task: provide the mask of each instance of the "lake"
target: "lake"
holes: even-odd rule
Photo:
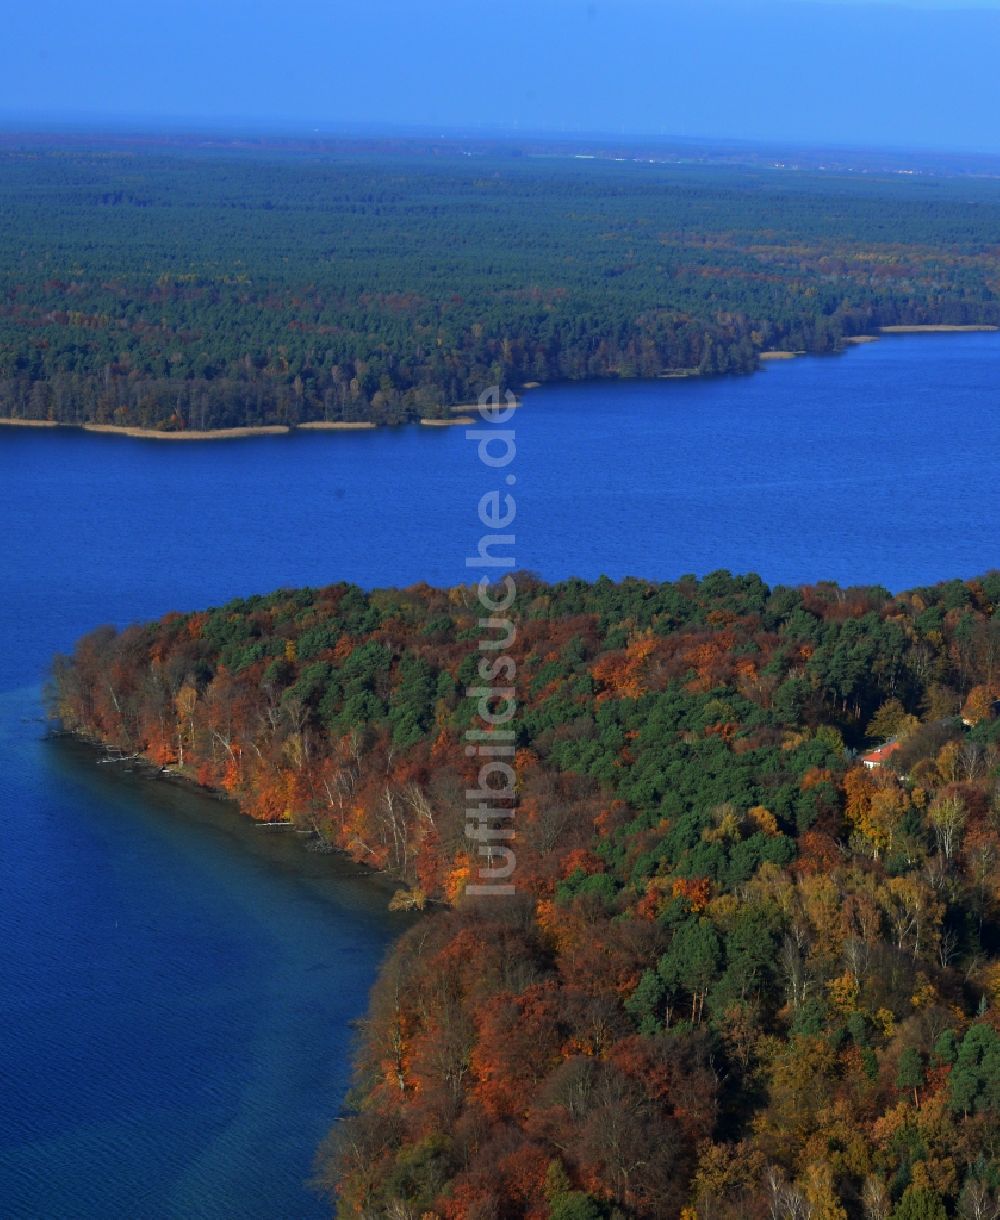
[[[326,1215],[326,1205],[304,1187],[316,1145],[337,1114],[349,1076],[350,1021],[362,1014],[378,963],[402,924],[385,911],[386,893],[346,864],[311,857],[287,834],[259,830],[208,798],[111,772],[82,747],[42,740],[40,688],[50,656],[97,623],[124,623],[286,585],[454,583],[468,578],[464,561],[479,539],[475,505],[496,483],[460,428],[384,430],[175,444],[52,430],[0,429],[0,499],[4,522],[0,652],[0,782],[4,835],[0,863],[0,1214],[6,1217],[308,1217]],[[533,391],[516,415],[517,565],[549,578],[758,571],[771,583],[831,579],[900,589],[997,567],[1000,335],[969,334],[886,339],[836,357],[785,361],[749,378],[559,386]]]

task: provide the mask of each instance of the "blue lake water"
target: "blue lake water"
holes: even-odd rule
[[[170,444],[52,430],[0,429],[0,794],[3,822],[0,881],[0,1211],[4,1217],[312,1217],[328,1211],[305,1187],[314,1148],[338,1110],[349,1074],[350,1019],[361,1014],[377,964],[401,924],[384,912],[385,895],[345,866],[304,858],[292,839],[246,826],[214,801],[105,773],[84,751],[41,740],[38,691],[51,655],[100,622],[123,623],[282,586],[351,579],[364,585],[460,582],[479,536],[476,502],[500,482],[478,460],[462,429],[409,429]],[[772,583],[830,579],[902,589],[999,565],[1000,335],[886,339],[836,358],[788,361],[749,378],[553,387],[533,392],[516,415],[517,564],[549,578],[757,571]]]

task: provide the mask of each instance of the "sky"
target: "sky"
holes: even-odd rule
[[[22,0],[6,10],[0,47],[0,123],[210,126],[331,131],[360,124],[427,128],[647,134],[833,145],[1000,151],[1000,0],[515,0],[90,0]]]

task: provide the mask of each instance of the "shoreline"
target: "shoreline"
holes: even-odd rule
[[[304,864],[306,861],[328,862],[331,873],[373,885],[385,895],[385,911],[391,911],[389,904],[399,890],[405,888],[402,881],[354,859],[343,849],[330,845],[317,849],[310,848],[309,844],[320,840],[317,832],[301,830],[292,822],[265,822],[253,818],[241,808],[238,801],[222,790],[204,786],[192,776],[173,767],[160,767],[142,754],[117,760],[111,757],[114,748],[99,740],[71,730],[56,728],[50,722],[44,740],[76,752],[112,776],[119,776],[119,767],[138,784],[145,785],[160,783],[218,806],[240,832],[261,830],[269,834],[283,833],[295,841]]]
[[[167,431],[130,426],[100,424],[91,422],[73,423],[60,421],[5,417],[0,417],[0,426],[72,430],[97,434],[118,435],[140,439],[187,441],[222,440],[264,435],[287,435],[292,429],[286,425],[245,426],[212,430]]]
[[[251,425],[209,430],[168,431],[125,425],[100,424],[91,422],[74,423],[44,419],[0,417],[0,427],[16,427],[50,429],[71,429],[95,434],[124,436],[129,438],[163,441],[212,441],[295,434],[301,432],[378,431],[381,426],[372,420],[339,421],[307,421],[293,425]],[[999,333],[1000,325],[984,324],[903,324],[878,327],[878,332],[844,337],[837,351],[841,354],[851,347],[878,342],[882,336],[936,334]],[[409,422],[432,428],[467,426],[476,422],[471,412],[479,411],[478,404],[455,404],[446,409],[453,413],[451,418],[420,418]],[[758,358],[760,366],[809,356],[809,351],[778,350],[759,351]],[[648,380],[681,380],[701,375],[698,370],[667,370]],[[529,381],[520,384],[520,393],[545,387],[543,382]],[[524,406],[525,399],[519,394],[512,408]],[[605,378],[588,378],[579,384],[598,382]]]
[[[920,325],[901,325],[883,326],[879,328],[881,334],[911,334],[934,333],[994,333],[1000,331],[1000,326],[991,324],[969,324],[965,325],[949,324],[924,324]]]
[[[325,431],[339,431],[372,430],[379,426],[372,421],[309,421],[296,425],[294,429],[286,429],[286,431],[294,430]]]
[[[234,439],[253,436],[287,434],[291,429],[286,425],[245,426],[213,430],[187,430],[174,432],[130,426],[84,423],[80,426],[83,431],[104,434],[120,435],[144,439],[179,441],[190,441]]]
[[[470,403],[466,404],[456,404],[447,408],[451,413],[464,415],[470,413],[474,415],[480,412],[481,408],[479,403]],[[501,404],[504,410],[520,408],[524,403],[523,396],[517,395],[514,402]],[[521,386],[522,391],[532,389],[543,388],[541,383],[531,383]],[[421,419],[421,422],[448,422],[441,421]]]
[[[759,359],[762,363],[791,360],[810,355],[822,356],[830,354],[843,354],[848,348],[879,342],[881,334],[866,334],[842,337],[840,344],[832,353],[811,353],[805,350],[767,350],[759,352]],[[1000,329],[995,327],[984,327],[981,329]]]

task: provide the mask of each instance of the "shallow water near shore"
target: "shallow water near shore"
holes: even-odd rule
[[[294,833],[260,830],[225,803],[97,763],[95,751],[71,741],[30,739],[20,731],[38,696],[32,689],[0,698],[3,763],[2,935],[0,939],[0,1019],[6,1032],[0,1051],[0,1201],[7,1217],[320,1217],[331,1209],[306,1187],[315,1146],[336,1116],[349,1078],[352,1020],[362,1013],[378,961],[403,923],[386,912],[387,891],[346,861],[307,854]]]
[[[459,427],[295,435],[179,445],[55,429],[0,429],[0,510],[3,516],[0,664],[0,1022],[0,1215],[7,1217],[312,1217],[329,1211],[305,1186],[315,1148],[339,1110],[349,1078],[350,1021],[362,1015],[378,963],[406,920],[386,913],[386,891],[343,862],[307,857],[291,833],[260,831],[211,798],[102,766],[81,745],[42,739],[40,687],[50,657],[95,625],[139,620],[287,585],[458,583],[483,531],[475,514],[480,496],[501,485]],[[832,579],[899,589],[997,567],[1000,505],[995,479],[1000,445],[1000,335],[886,338],[838,357],[775,362],[754,377],[552,387],[531,392],[514,418],[517,564],[549,578],[638,575],[663,579],[716,569],[757,570],[771,583]]]

